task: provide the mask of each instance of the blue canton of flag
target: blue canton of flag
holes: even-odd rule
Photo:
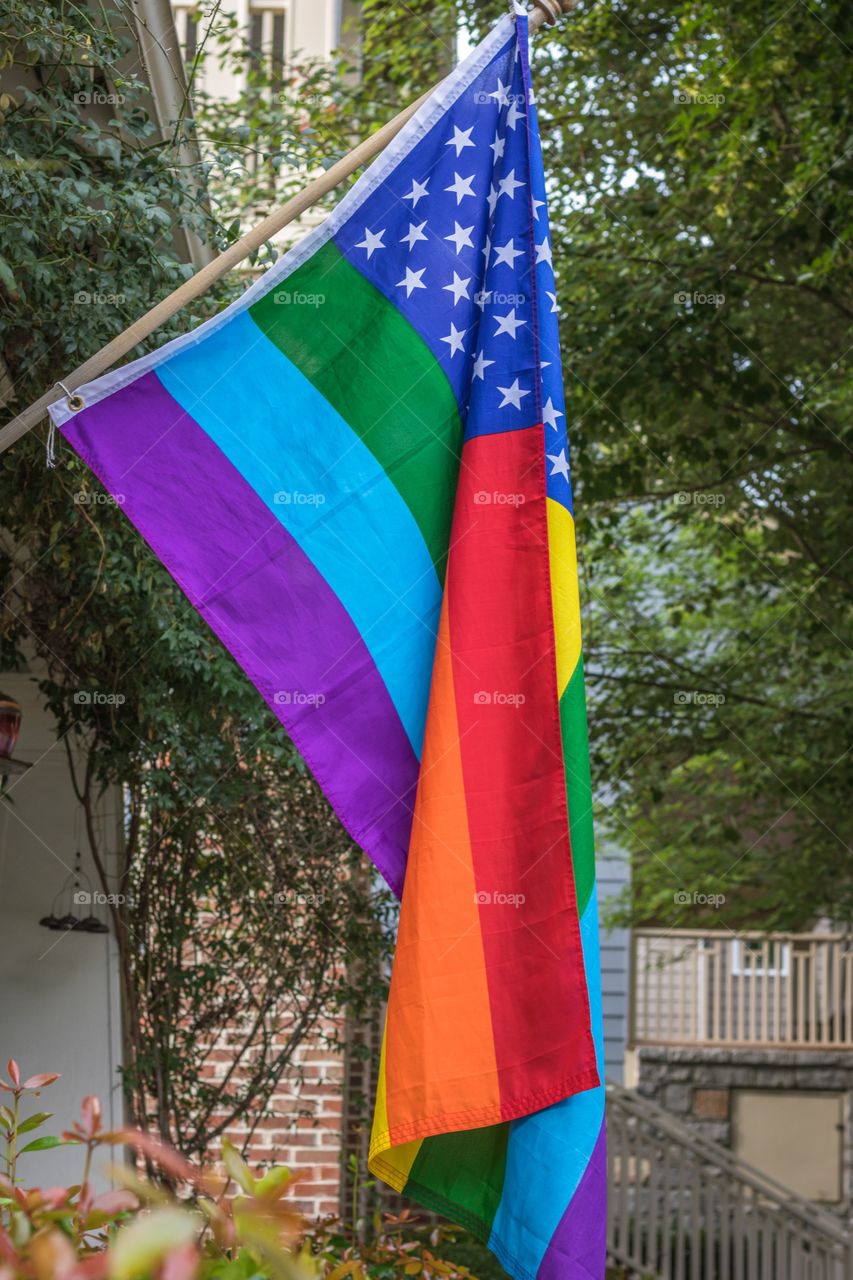
[[[467,415],[466,438],[544,423],[548,496],[572,509],[564,394],[561,372],[556,293],[543,166],[530,81],[521,45],[514,42],[502,76],[491,65],[458,100],[445,120],[446,137],[437,162],[434,136],[415,147],[334,237],[339,249],[417,328],[442,366]]]

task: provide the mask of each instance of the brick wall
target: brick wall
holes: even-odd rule
[[[294,1056],[294,1070],[282,1080],[271,1101],[270,1113],[255,1125],[246,1154],[250,1166],[264,1169],[282,1164],[303,1175],[291,1203],[310,1219],[340,1212],[342,1180],[343,1090],[345,1067],[343,1052],[323,1046],[321,1032],[304,1041]],[[211,1053],[211,1076],[221,1078],[228,1069],[230,1060],[226,1042]],[[238,1148],[242,1148],[249,1130],[245,1125],[231,1127],[226,1134]]]

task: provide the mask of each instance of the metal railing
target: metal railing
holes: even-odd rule
[[[849,1280],[853,1275],[853,1239],[848,1225],[679,1123],[664,1110],[617,1084],[607,1083],[608,1180],[608,1255],[630,1277],[654,1277],[660,1280]]]
[[[710,931],[637,929],[633,932],[631,979],[631,1043],[794,1048],[853,1048],[853,939],[833,933],[769,934],[746,932],[736,936],[725,930]]]

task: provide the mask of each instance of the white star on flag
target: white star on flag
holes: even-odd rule
[[[484,247],[481,251],[486,261],[488,265],[488,258],[491,253],[492,245],[491,237],[487,236]]]
[[[558,314],[557,298],[556,294],[546,290],[547,297],[551,300],[552,306],[550,314]]]
[[[456,329],[455,325],[451,321],[451,331],[449,335],[440,340],[449,344],[451,357],[463,349],[465,331]]]
[[[532,203],[534,219],[538,221],[539,217],[539,208],[543,207],[547,203],[543,200],[539,200],[533,197]]]
[[[558,455],[547,455],[548,460],[554,464],[552,471],[550,473],[551,476],[560,475],[564,477],[567,482],[569,481],[569,464],[565,449],[562,449]]]
[[[494,336],[498,336],[503,333],[508,333],[514,340],[516,337],[516,330],[527,322],[516,318],[515,308],[512,308],[508,314],[502,317],[498,316],[494,316],[498,326]]]
[[[497,387],[504,397],[499,407],[501,408],[511,405],[519,409],[521,408],[521,399],[525,396],[530,394],[530,390],[520,389],[519,380],[517,378],[510,387]]]
[[[522,255],[522,251],[515,250],[513,238],[512,238],[503,246],[496,246],[495,249],[494,267],[503,263],[513,269],[515,258]]]
[[[446,236],[445,240],[453,242],[458,256],[463,247],[474,247],[471,238],[471,234],[474,228],[473,225],[466,228],[461,227],[459,223],[455,221],[453,234]]]
[[[557,410],[553,403],[553,399],[549,396],[548,400],[543,407],[543,422],[554,429],[558,429],[558,418],[565,416],[562,411]]]
[[[475,196],[475,193],[471,185],[473,181],[474,175],[473,174],[466,178],[461,177],[458,173],[454,173],[454,183],[445,188],[445,191],[452,192],[456,195],[457,207],[461,201],[464,196]]]
[[[523,113],[517,102],[514,99],[510,106],[507,118],[507,127],[514,131],[519,119],[522,118]]]
[[[454,137],[448,140],[446,145],[455,147],[457,159],[465,147],[474,147],[475,143],[471,139],[471,134],[473,130],[473,126],[465,130],[461,130],[458,126],[454,125]]]
[[[412,201],[413,211],[416,207],[420,199],[428,195],[428,178],[422,184],[413,179],[412,190],[407,194],[403,195],[403,199]]]
[[[414,271],[407,267],[404,279],[398,282],[397,287],[405,287],[407,292],[407,297],[411,297],[412,292],[417,289],[425,289],[426,287],[422,280],[425,268]]]
[[[474,301],[481,311],[484,310],[486,305],[492,302],[492,291],[483,289],[479,291],[475,294]]]
[[[517,189],[522,188],[525,184],[515,179],[515,169],[513,168],[507,177],[500,180],[499,184],[498,197],[502,195],[508,195],[513,199]]]
[[[368,228],[365,228],[365,239],[355,246],[366,250],[368,260],[371,258],[374,251],[379,248],[385,248],[382,238],[385,232],[385,228],[376,233],[372,233]]]
[[[494,216],[499,194],[493,183],[491,184],[490,191],[487,200],[490,216]]]
[[[453,277],[453,281],[443,287],[445,291],[451,291],[454,295],[454,306],[463,298],[468,298],[468,288],[471,282],[471,278],[461,278],[454,270]]]
[[[473,371],[473,376],[484,381],[485,369],[496,362],[485,358],[482,349],[475,360]]]
[[[499,132],[496,132],[494,141],[490,144],[490,148],[493,152],[494,162],[503,157],[507,138],[499,136]]]
[[[410,251],[418,241],[426,241],[428,237],[422,232],[426,224],[426,220],[417,226],[413,223],[410,223],[408,232],[405,236],[401,237],[401,243],[408,243]]]
[[[498,77],[497,89],[488,94],[489,97],[495,99],[499,107],[508,106],[509,100],[508,94],[509,82],[506,86]]]
[[[541,243],[536,245],[536,264],[544,262],[550,265],[553,265],[551,246],[546,236]]]

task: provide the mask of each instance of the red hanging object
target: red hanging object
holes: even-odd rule
[[[11,758],[18,740],[22,715],[21,705],[11,696],[0,693],[0,758],[7,759]]]

